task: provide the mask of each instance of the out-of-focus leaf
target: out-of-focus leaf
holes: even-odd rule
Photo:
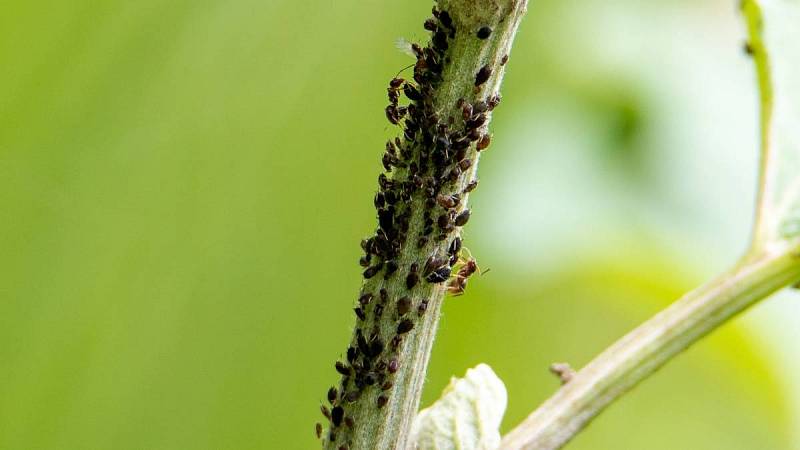
[[[757,70],[761,100],[762,187],[760,193],[756,245],[764,245],[800,237],[800,0],[746,0],[743,5],[750,39],[748,49],[753,55]]]
[[[498,448],[500,441],[499,427],[507,404],[507,393],[504,385],[487,364],[480,364],[474,368],[467,370],[465,377],[460,379],[452,378],[448,387],[444,389],[441,398],[430,407],[419,412],[413,424],[412,436],[413,448],[420,450],[447,450],[451,449],[468,450],[486,450]]]

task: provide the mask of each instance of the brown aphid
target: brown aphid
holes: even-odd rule
[[[471,214],[470,210],[466,209],[463,211],[455,218],[454,222],[456,226],[463,226],[467,223],[469,219]]]
[[[508,54],[507,54],[503,56],[500,62],[501,66],[506,64],[508,62],[509,56]]]
[[[478,180],[473,180],[466,185],[464,189],[464,192],[468,193],[473,191],[473,190],[477,188],[478,184]]]
[[[403,78],[400,78],[396,77],[391,80],[389,84],[390,88],[395,89],[399,88],[405,81]]]
[[[321,439],[323,428],[321,424],[319,422],[315,424],[315,430],[317,439]]]
[[[358,301],[362,306],[366,306],[367,305],[371,302],[373,298],[373,294],[369,293],[365,293],[360,296]]]
[[[419,280],[419,276],[415,273],[412,272],[407,275],[406,280],[406,285],[408,289],[412,289],[415,287]]]
[[[438,217],[437,221],[437,225],[441,228],[443,229],[447,228],[450,223],[450,218],[448,214],[442,214]]]
[[[492,30],[491,28],[487,26],[483,26],[478,30],[476,34],[479,39],[483,40],[488,38],[491,34]]]
[[[387,370],[391,373],[396,373],[399,368],[399,361],[395,358],[394,358],[388,362]]]
[[[406,283],[407,289],[412,289],[417,284],[419,280],[418,271],[418,267],[417,263],[411,263],[410,270],[406,278]]]
[[[381,302],[384,303],[388,300],[388,292],[386,288],[381,288],[379,292]]]
[[[745,41],[743,45],[743,49],[746,55],[752,56],[755,52],[755,50],[753,46],[749,41]]]
[[[396,306],[398,315],[403,316],[411,309],[412,303],[411,299],[408,297],[401,297],[397,302]]]
[[[461,107],[462,111],[462,117],[465,121],[470,119],[472,115],[473,111],[473,109],[472,105],[468,103],[464,103]]]
[[[476,145],[476,150],[481,151],[485,149],[490,145],[491,141],[491,135],[487,134],[484,134],[478,141]]]
[[[329,420],[331,420],[331,413],[329,409],[324,405],[320,405],[320,409],[322,414]]]
[[[440,194],[436,196],[436,201],[442,208],[449,209],[457,206],[461,199],[457,196]]]
[[[460,161],[459,160],[458,167],[463,171],[464,171],[468,169],[472,164],[472,160],[470,159],[464,159]]]
[[[377,400],[377,404],[378,408],[383,408],[388,402],[388,397],[382,395],[380,396],[379,396]]]
[[[390,389],[393,387],[393,383],[390,381],[386,381],[381,387],[381,389],[385,391]]]
[[[334,431],[332,429],[329,431],[329,435],[328,437],[330,442],[335,442],[337,437]]]
[[[488,64],[485,65],[477,72],[474,85],[477,87],[485,83],[490,77],[492,73],[492,69]]]
[[[344,420],[346,426],[351,429],[354,428],[355,424],[354,420],[351,417],[347,416]]]
[[[397,333],[400,335],[407,333],[410,331],[414,328],[414,324],[411,320],[407,319],[405,319],[398,324],[397,329]]]

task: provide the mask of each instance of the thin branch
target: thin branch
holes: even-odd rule
[[[756,215],[753,236],[754,246],[762,246],[776,236],[775,214],[773,214],[775,189],[773,185],[776,180],[769,170],[774,170],[775,163],[773,150],[770,138],[772,125],[773,107],[773,86],[770,73],[770,62],[762,34],[763,26],[763,16],[757,1],[747,0],[742,2],[742,10],[749,37],[745,50],[752,56],[756,71],[760,105],[760,145],[759,178],[761,185],[757,194]]]
[[[326,449],[405,449],[414,415],[417,411],[443,299],[447,290],[462,291],[471,264],[462,260],[460,230],[471,214],[466,207],[469,193],[477,186],[476,172],[479,153],[491,142],[487,129],[492,109],[500,102],[499,89],[514,36],[527,7],[527,0],[439,0],[431,18],[424,23],[432,38],[424,47],[414,43],[409,50],[417,57],[412,80],[394,79],[389,84],[386,115],[390,122],[402,127],[402,137],[387,143],[383,163],[387,173],[380,174],[375,203],[379,222],[375,235],[363,241],[364,282],[355,307],[356,324],[346,357],[336,363],[336,370],[343,375],[339,384],[328,391],[329,405],[321,405],[329,424],[322,441]],[[399,101],[404,93],[409,103]],[[320,423],[316,432],[324,434]]]
[[[791,217],[792,208],[798,208],[796,193],[798,171],[791,168],[798,160],[798,148],[794,145],[777,145],[774,141],[776,99],[796,104],[796,96],[787,96],[791,91],[781,90],[782,97],[775,97],[776,86],[770,66],[777,63],[796,62],[797,53],[785,55],[785,59],[771,58],[764,37],[764,16],[758,0],[743,0],[741,4],[749,36],[745,49],[754,59],[760,94],[761,157],[758,201],[751,250],[741,262],[728,272],[690,293],[630,333],[600,355],[579,372],[560,390],[503,439],[502,449],[554,450],[562,447],[607,406],[686,348],[742,311],[780,289],[796,283],[800,278],[800,246],[796,229],[793,234],[782,229],[786,223],[797,219]],[[789,14],[780,8],[793,9],[790,17],[800,17],[797,5],[781,2],[771,17]],[[796,122],[791,122],[790,132],[796,133]],[[797,22],[791,22],[785,25],[794,28]],[[780,180],[788,172],[788,180]]]
[[[506,436],[502,442],[501,449],[552,450],[559,449],[569,441],[608,405],[692,344],[745,309],[779,289],[800,281],[800,247],[793,247],[774,254],[746,258],[729,272],[691,292],[610,347],[581,370],[553,396]]]

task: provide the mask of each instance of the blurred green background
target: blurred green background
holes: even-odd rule
[[[359,286],[358,241],[374,228],[372,200],[384,140],[396,133],[384,120],[385,83],[410,60],[394,48],[397,38],[421,39],[430,1],[147,0],[9,1],[0,6],[0,441],[1,449],[315,449],[313,428],[326,388],[337,380],[332,364],[345,348],[353,318],[351,307]],[[558,387],[546,366],[557,360],[579,366],[639,322],[736,259],[746,244],[754,195],[757,116],[752,68],[741,50],[744,34],[735,1],[533,0],[512,53],[501,105],[493,116],[494,144],[481,160],[481,188],[472,196],[474,212],[465,243],[489,273],[472,280],[467,295],[447,300],[423,402],[432,402],[450,378],[483,361],[490,364],[507,385],[510,400],[503,429],[512,427]],[[784,297],[769,302],[697,345],[598,418],[569,449],[799,449],[800,382],[791,374],[793,355],[783,330],[799,317],[796,299]]]

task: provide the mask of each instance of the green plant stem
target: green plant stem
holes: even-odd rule
[[[608,405],[686,348],[742,311],[776,291],[800,280],[800,247],[793,246],[768,254],[749,255],[732,269],[719,277],[689,293],[611,346],[581,370],[553,396],[508,434],[502,441],[502,449],[550,450],[559,449],[569,441]]]
[[[408,198],[394,204],[395,224],[407,219],[408,228],[397,241],[399,250],[393,261],[398,268],[390,274],[382,261],[377,273],[365,280],[361,292],[372,298],[365,301],[350,344],[351,353],[364,348],[349,364],[341,362],[338,370],[346,372],[336,388],[332,407],[339,415],[332,421],[322,440],[325,449],[405,449],[413,418],[417,412],[446,287],[446,283],[426,281],[423,270],[429,257],[447,256],[453,242],[460,235],[460,224],[453,230],[447,230],[440,225],[432,234],[426,220],[433,219],[435,228],[437,218],[448,213],[441,205],[431,204],[432,198],[419,185],[432,175],[430,169],[419,169],[420,173],[411,173],[411,165],[431,167],[432,148],[425,148],[425,140],[406,138],[397,146],[409,152],[404,165],[397,165],[390,173],[390,185],[417,185]],[[441,77],[432,83],[430,91],[420,87],[425,99],[416,101],[415,107],[426,111],[426,122],[435,121],[435,125],[419,124],[434,130],[465,129],[461,103],[473,105],[488,101],[498,95],[513,39],[527,5],[527,0],[438,0],[435,7],[452,18],[452,28],[448,28],[446,52],[440,57]],[[468,198],[467,185],[475,180],[479,153],[473,142],[466,148],[463,169],[449,171],[457,176],[442,180],[440,194],[446,196],[459,195],[458,212],[464,211]],[[381,349],[372,352],[364,342],[363,336],[383,345]],[[486,137],[490,115],[487,111],[486,122],[475,127]],[[410,311],[402,314],[398,305],[401,299],[411,303]],[[420,275],[419,283],[409,283],[408,278],[416,270]],[[475,77],[482,69],[489,75],[478,84]],[[450,21],[432,18],[430,23],[444,25]],[[422,67],[427,71],[433,65],[426,62]],[[483,27],[491,32],[477,35]],[[447,160],[452,168],[460,162]],[[416,80],[407,83],[423,84]],[[424,312],[417,312],[425,304]]]

